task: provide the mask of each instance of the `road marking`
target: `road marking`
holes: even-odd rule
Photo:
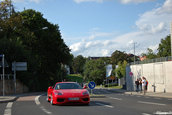
[[[51,114],[53,113],[51,112],[50,112],[42,106],[41,107],[40,105],[40,101],[39,100],[40,96],[43,96],[41,95],[37,96],[35,99],[35,103],[39,106],[40,106],[40,108],[46,113],[50,115]],[[44,94],[43,93],[43,95],[44,95]]]
[[[40,95],[35,98],[35,103],[38,105],[40,105],[39,99]]]
[[[167,112],[164,112],[158,111],[153,114],[157,115],[155,114],[160,115],[171,115],[172,113],[171,111]]]
[[[51,112],[50,112],[47,110],[42,106],[40,108],[46,113],[50,115],[51,114],[53,113]]]
[[[109,97],[110,99],[121,100],[123,99],[119,98]]]
[[[107,105],[100,103],[95,103],[98,105],[107,107],[111,108],[115,108],[113,106]]]
[[[13,102],[9,102],[6,107],[5,112],[4,110],[4,115],[11,115],[11,110]]]
[[[157,105],[165,106],[167,104],[156,103],[150,102],[138,101],[138,103],[148,104]]]

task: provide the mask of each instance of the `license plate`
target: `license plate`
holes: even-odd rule
[[[79,100],[79,98],[68,98],[68,100],[73,101]]]

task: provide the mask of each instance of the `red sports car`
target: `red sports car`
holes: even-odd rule
[[[48,89],[47,94],[47,101],[51,101],[50,102],[52,105],[55,104],[61,105],[66,104],[83,104],[88,105],[90,102],[90,98],[88,90],[81,87],[78,83],[74,82],[57,82],[54,87],[54,89],[51,85]]]

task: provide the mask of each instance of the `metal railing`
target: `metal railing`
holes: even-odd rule
[[[168,57],[164,57],[152,59],[146,59],[142,61],[137,61],[129,63],[129,65],[141,64],[154,63],[159,62],[172,61],[172,56],[166,56]]]

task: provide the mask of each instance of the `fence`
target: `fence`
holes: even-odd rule
[[[172,61],[172,56],[166,56],[168,57],[164,57],[152,59],[147,59],[142,61],[138,61],[132,62],[128,65],[142,64],[150,63],[163,62],[168,61]]]

